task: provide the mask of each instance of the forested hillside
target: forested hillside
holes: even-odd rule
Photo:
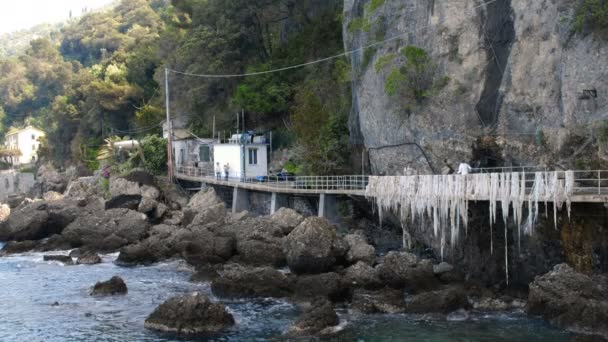
[[[164,118],[164,68],[199,74],[234,74],[266,70],[300,63],[342,52],[342,3],[338,1],[259,0],[246,2],[234,0],[123,0],[110,9],[85,15],[68,23],[53,35],[54,39],[40,38],[32,41],[23,54],[0,59],[0,137],[11,127],[33,124],[46,130],[48,137],[44,152],[47,158],[60,165],[83,163],[94,159],[104,138],[115,135],[141,136],[160,132],[158,125]],[[263,131],[273,129],[279,147],[288,146],[299,152],[295,161],[301,172],[341,172],[345,169],[348,131],[347,120],[350,108],[349,65],[344,59],[309,67],[259,76],[228,78],[205,78],[170,74],[172,113],[178,121],[200,136],[209,136],[214,115],[218,131],[236,129],[235,112],[245,110],[247,129]]]

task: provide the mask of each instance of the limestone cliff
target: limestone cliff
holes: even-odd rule
[[[565,167],[599,165],[598,148],[593,136],[601,119],[608,119],[608,39],[597,32],[572,33],[572,21],[578,2],[569,0],[536,1],[516,0],[435,1],[431,0],[344,0],[344,38],[346,50],[350,50],[392,37],[400,38],[351,54],[353,77],[353,108],[350,122],[353,140],[367,149],[372,172],[376,174],[399,174],[408,163],[423,173],[441,170],[446,159],[453,166],[462,161],[469,161],[475,166],[544,165]],[[399,51],[409,44],[424,49],[437,67],[436,71],[447,83],[406,112],[398,100],[388,95],[385,86],[391,70],[404,65],[404,57]]]

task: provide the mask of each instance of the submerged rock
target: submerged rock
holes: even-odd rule
[[[339,319],[331,303],[330,302],[321,300],[313,303],[287,330],[286,334],[292,336],[324,335],[333,332],[333,328],[339,324]]]
[[[346,285],[343,281],[340,275],[334,272],[330,272],[328,273],[310,275],[302,275],[298,276],[294,286],[295,294],[296,298],[307,300],[319,298],[328,299],[334,301],[339,301],[347,297],[348,289]]]
[[[207,297],[198,293],[190,295],[178,296],[169,299],[156,308],[146,319],[144,326],[149,329],[186,335],[199,334],[209,334],[216,333],[231,326],[235,323],[233,316],[227,312],[223,304],[213,302]]]
[[[113,276],[110,280],[103,282],[99,282],[95,284],[92,290],[91,295],[96,296],[110,295],[123,294],[127,294],[128,291],[127,286],[122,278],[118,276]]]
[[[91,252],[85,252],[80,255],[77,259],[76,264],[82,264],[89,265],[98,264],[102,262],[102,260],[100,256],[95,253]]]
[[[70,256],[62,255],[44,255],[43,258],[44,261],[57,261],[62,263],[66,265],[73,265],[74,263],[71,257]]]
[[[415,295],[406,298],[406,302],[405,311],[409,313],[448,313],[463,308],[467,308],[469,305],[466,293],[460,286],[450,286],[440,290],[425,292]]]
[[[528,309],[531,314],[541,315],[555,325],[577,333],[598,335],[608,340],[608,280],[604,277],[597,276],[593,277],[577,272],[566,264],[560,264],[555,266],[553,270],[546,274],[538,277],[529,286]]]
[[[368,314],[377,313],[399,313],[404,311],[404,292],[400,290],[386,288],[377,291],[373,291],[361,289],[356,289],[353,294],[352,303],[353,310]]]

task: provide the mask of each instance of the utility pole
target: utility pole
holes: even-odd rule
[[[173,136],[172,131],[172,125],[170,117],[170,103],[169,82],[168,75],[169,73],[168,68],[165,67],[165,93],[166,115],[166,120],[168,135],[168,147],[167,145],[168,152],[167,157],[168,155],[167,167],[168,165],[168,173],[169,181],[173,183],[173,168],[172,145]]]
[[[245,119],[244,110],[243,108],[241,113],[242,117],[242,123],[243,133],[245,133]]]
[[[236,113],[237,125],[237,132],[235,133],[239,134],[240,124],[240,116],[238,112]]]

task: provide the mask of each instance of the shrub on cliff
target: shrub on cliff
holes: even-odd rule
[[[147,170],[155,174],[160,174],[166,171],[167,155],[167,140],[162,138],[155,135],[149,135],[141,140],[141,146],[143,150],[145,160],[144,164]]]

